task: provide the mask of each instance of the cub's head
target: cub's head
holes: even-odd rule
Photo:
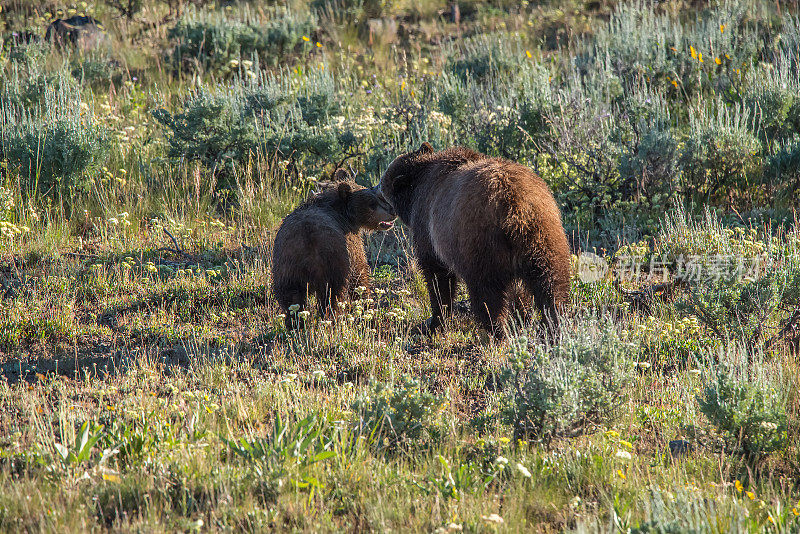
[[[385,199],[377,187],[367,188],[356,184],[349,180],[347,173],[342,174],[338,172],[333,176],[337,181],[335,187],[339,203],[344,209],[348,219],[355,226],[369,230],[380,230],[385,231],[391,229],[396,216],[394,209]]]
[[[433,147],[425,141],[419,149],[399,156],[391,163],[381,179],[379,185],[380,191],[401,217],[405,219],[410,208],[409,204],[410,196],[413,191],[419,170],[418,164],[425,156],[434,152]]]

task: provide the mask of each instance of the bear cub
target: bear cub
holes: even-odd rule
[[[482,326],[500,338],[503,334],[510,301],[519,282],[532,298],[552,339],[557,336],[560,312],[568,299],[570,272],[569,264],[570,252],[562,224],[560,211],[546,183],[527,167],[505,159],[490,157],[459,146],[436,153],[427,142],[419,150],[396,157],[380,180],[381,192],[395,209],[400,219],[412,229],[415,256],[425,278],[433,314],[424,330],[436,329],[451,312],[459,278],[467,285],[472,311]]]
[[[396,215],[377,188],[366,188],[350,181],[346,171],[340,168],[334,176],[335,183],[323,185],[321,190],[310,197],[283,220],[276,235],[273,249],[272,270],[275,297],[286,314],[287,329],[295,326],[289,306],[298,305],[300,310],[304,309],[309,294],[315,294],[320,314],[338,311],[338,302],[352,297],[358,286],[369,287],[370,274],[362,237],[362,231],[390,230]]]

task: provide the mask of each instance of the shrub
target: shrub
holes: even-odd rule
[[[781,138],[790,133],[793,125],[788,120],[789,114],[793,107],[796,96],[790,89],[776,84],[759,82],[763,79],[763,72],[761,76],[755,77],[743,99],[746,107],[754,119],[758,129],[763,133],[767,140]]]
[[[384,16],[390,12],[396,3],[395,0],[313,0],[310,4],[311,8],[336,20],[342,23],[357,22],[364,22],[370,18],[379,18]]]
[[[725,518],[725,530],[732,532],[747,532],[750,512],[740,501],[732,499],[711,499],[700,496],[695,492],[681,488],[674,492],[651,486],[644,501],[645,520],[627,531],[633,534],[668,534],[686,532],[701,534],[715,532],[716,526],[709,518]]]
[[[187,99],[182,112],[172,115],[163,109],[156,110],[153,115],[162,125],[169,129],[169,156],[174,157],[185,157],[190,160],[198,160],[209,166],[225,163],[230,160],[239,162],[245,159],[256,146],[255,127],[244,116],[242,104],[229,94],[214,94],[202,89]]]
[[[77,80],[94,88],[106,86],[112,82],[119,83],[122,77],[122,70],[119,62],[109,57],[98,54],[94,54],[78,62],[74,65],[71,72],[73,77]]]
[[[676,198],[680,173],[678,141],[675,137],[670,127],[672,121],[665,96],[645,84],[640,83],[630,90],[619,102],[616,112],[619,117],[617,135],[622,145],[619,163],[621,200],[636,200],[631,210],[648,217],[648,223],[652,225],[658,217]]]
[[[445,52],[447,57],[445,69],[463,81],[471,81],[481,83],[499,81],[512,76],[522,67],[525,56],[518,39],[504,34],[482,35],[464,40],[456,47],[451,48]]]
[[[775,192],[776,200],[785,205],[796,208],[800,207],[800,136],[796,136],[791,139],[777,144],[774,150],[766,159],[764,167],[764,178],[770,190]]]
[[[16,116],[21,116],[27,113],[41,114],[46,103],[45,98],[47,90],[56,95],[66,95],[65,101],[71,98],[77,98],[78,86],[75,80],[64,72],[59,72],[47,74],[42,72],[31,73],[27,77],[18,71],[13,74],[0,92],[0,105],[9,112],[13,112]]]
[[[78,93],[65,89],[63,84],[52,86],[43,81],[41,88],[42,106],[29,108],[3,104],[0,131],[2,154],[10,169],[19,172],[23,179],[24,189],[30,193],[50,195],[54,198],[64,198],[68,205],[73,192],[86,190],[90,184],[88,172],[103,161],[107,155],[108,137],[105,129],[96,122],[88,103],[82,102]]]
[[[619,4],[605,27],[599,28],[587,46],[587,51],[577,57],[577,64],[582,72],[601,71],[607,74],[598,80],[602,87],[616,78],[625,83],[637,82],[644,77],[674,89],[675,94],[693,94],[706,88],[715,88],[719,83],[719,79],[729,77],[736,67],[751,64],[762,55],[764,47],[743,3],[725,2],[699,13],[694,20],[683,22],[671,13],[658,13],[656,4],[649,2],[624,2]]]
[[[180,112],[172,114],[163,109],[156,110],[153,115],[167,130],[170,156],[201,161],[204,165],[223,171],[235,165],[243,164],[256,155],[288,161],[296,174],[300,163],[311,173],[319,173],[324,166],[337,161],[363,137],[357,120],[349,121],[342,115],[343,105],[340,92],[329,75],[317,71],[310,73],[301,84],[291,84],[287,77],[279,75],[273,78],[264,77],[252,82],[239,81],[227,86],[203,87],[186,99]]]
[[[19,43],[12,43],[9,49],[9,59],[15,64],[24,68],[34,68],[42,64],[49,53],[51,49],[51,44],[46,41],[37,41],[39,42]]]
[[[769,262],[765,267],[765,275],[756,280],[748,279],[741,280],[733,277],[707,280],[692,286],[689,308],[719,339],[724,340],[733,337],[744,340],[748,347],[755,347],[765,343],[770,347],[781,337],[779,331],[800,304],[800,300],[796,296],[800,290],[800,269],[796,266],[782,266],[777,263]]]
[[[725,350],[729,353],[718,355],[719,363],[711,364],[706,371],[707,379],[703,392],[698,398],[700,410],[724,436],[726,449],[731,452],[740,452],[753,459],[782,449],[786,445],[788,420],[786,408],[788,401],[788,393],[783,383],[782,368],[777,361],[768,362],[761,356],[754,357],[734,344],[729,344]]]
[[[572,436],[582,433],[587,427],[613,418],[616,409],[624,399],[624,388],[632,376],[633,360],[636,346],[622,340],[610,318],[598,319],[582,317],[562,326],[562,338],[559,344],[551,347],[538,343],[530,349],[527,337],[519,337],[512,342],[512,358],[517,389],[514,398],[514,423],[517,437],[529,435],[538,440],[546,442],[558,436]]]
[[[667,218],[654,253],[657,260],[691,286],[688,297],[677,305],[696,316],[709,332],[723,342],[732,337],[744,341],[748,347],[771,346],[781,338],[780,331],[792,317],[800,301],[800,250],[791,235],[771,237],[765,240],[758,239],[758,231],[753,228],[725,228],[716,216],[707,211],[704,220],[692,222],[684,211],[680,210]]]
[[[543,145],[548,155],[540,162],[540,173],[553,187],[566,212],[566,223],[568,227],[594,228],[610,211],[629,212],[632,208],[632,189],[621,183],[619,163],[622,148],[616,137],[617,125],[616,117],[607,106],[590,99],[579,91],[571,93],[562,92],[556,96],[554,105],[546,117],[552,129]]]
[[[690,116],[689,128],[685,135],[684,148],[681,158],[684,190],[688,198],[700,204],[736,203],[749,206],[760,197],[758,173],[760,166],[761,144],[753,133],[752,121],[747,110],[739,106],[730,109],[718,100],[715,112],[709,112],[701,109]]]
[[[263,64],[276,65],[292,53],[304,36],[310,36],[316,27],[316,19],[307,15],[299,15],[286,10],[275,10],[267,22],[252,20],[238,21],[218,16],[192,16],[179,21],[168,33],[168,37],[176,43],[173,54],[176,65],[182,65],[185,69],[200,66],[206,69],[224,72],[237,71],[242,61],[256,59]]]
[[[361,435],[370,435],[378,445],[390,447],[432,444],[438,441],[443,433],[442,412],[447,404],[447,396],[440,396],[424,391],[419,381],[409,377],[404,377],[398,385],[378,383],[369,392],[358,397],[350,408],[359,416],[356,424]]]

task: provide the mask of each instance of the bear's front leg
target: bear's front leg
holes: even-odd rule
[[[432,314],[431,318],[414,329],[423,334],[429,335],[442,325],[444,319],[449,318],[452,313],[454,296],[457,290],[458,278],[443,264],[433,257],[420,257],[418,263],[424,276],[428,290]]]

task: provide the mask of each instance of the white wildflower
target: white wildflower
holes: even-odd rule
[[[631,459],[632,457],[631,453],[627,451],[620,449],[618,449],[615,455],[618,458],[626,461]]]
[[[502,517],[495,513],[493,513],[487,516],[481,516],[481,519],[486,522],[498,525],[505,523]]]
[[[532,477],[530,472],[524,465],[520,463],[516,463],[516,467],[517,471],[525,477],[528,478]]]

